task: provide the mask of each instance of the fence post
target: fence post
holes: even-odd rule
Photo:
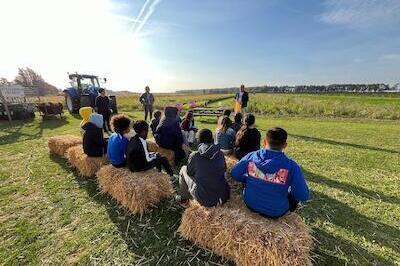
[[[5,108],[5,110],[7,114],[9,122],[13,121],[12,120],[9,110],[8,105],[0,89],[0,98]]]

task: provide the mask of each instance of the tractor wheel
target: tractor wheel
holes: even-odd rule
[[[70,113],[76,113],[78,111],[79,107],[80,106],[76,106],[76,104],[74,100],[69,94],[65,94],[65,104],[67,108]]]

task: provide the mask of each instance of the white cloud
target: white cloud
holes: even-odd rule
[[[385,54],[383,55],[378,59],[386,61],[391,60],[400,60],[400,54]]]
[[[135,19],[125,17],[120,14],[120,7],[111,0],[16,0],[0,0],[0,6],[1,13],[0,20],[0,30],[2,37],[0,44],[0,76],[5,76],[10,79],[14,77],[18,67],[28,66],[38,71],[45,79],[61,88],[67,85],[67,72],[81,72],[92,73],[108,77],[109,82],[108,87],[112,89],[141,89],[147,84],[156,89],[164,86],[169,80],[168,74],[157,66],[156,62],[146,53],[146,39],[135,35],[128,28]]]
[[[356,27],[369,27],[375,25],[381,25],[387,23],[394,23],[400,21],[400,0],[325,0],[324,4],[326,11],[318,18],[322,21],[329,24],[343,24]]]

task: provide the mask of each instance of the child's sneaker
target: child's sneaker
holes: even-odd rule
[[[185,209],[189,207],[190,205],[190,201],[187,199],[182,199],[180,195],[176,195],[175,198],[176,202],[183,208]]]

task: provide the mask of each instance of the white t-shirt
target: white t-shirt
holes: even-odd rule
[[[156,154],[154,153],[152,153],[148,152],[147,146],[147,142],[143,138],[139,137],[140,140],[144,149],[147,162],[150,162],[156,158]]]
[[[245,92],[240,91],[238,95],[238,99],[236,99],[240,102],[242,102],[243,93]]]

